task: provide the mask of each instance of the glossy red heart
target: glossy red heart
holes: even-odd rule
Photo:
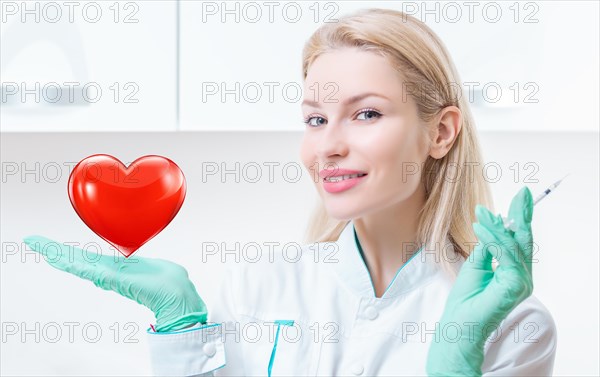
[[[166,227],[176,215],[183,203],[186,192],[186,182],[182,171],[172,160],[161,156],[151,155],[138,158],[127,167],[120,161],[112,156],[104,154],[97,154],[85,158],[76,165],[69,177],[68,192],[71,203],[79,216],[89,228],[116,248],[127,258]]]

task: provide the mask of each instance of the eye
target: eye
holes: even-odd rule
[[[319,123],[320,124],[322,124],[326,123],[326,121],[323,117],[315,116],[310,116],[304,119],[304,123],[311,127],[317,127]],[[315,124],[314,124],[313,120],[317,120],[318,123],[318,124]]]
[[[361,120],[368,120],[375,119],[381,117],[381,113],[373,109],[369,109],[364,109],[360,111],[357,115],[357,120],[361,114],[365,114],[365,118],[367,119],[359,119]]]

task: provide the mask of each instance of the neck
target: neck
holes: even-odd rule
[[[375,291],[376,297],[381,297],[396,273],[421,246],[417,244],[418,216],[425,203],[425,194],[424,187],[420,186],[410,197],[403,201],[377,212],[369,214],[353,220],[357,236],[363,251],[366,264],[368,268]]]

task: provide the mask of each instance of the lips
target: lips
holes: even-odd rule
[[[350,174],[349,177],[346,174],[345,177],[341,179],[336,178],[335,182],[327,179],[323,179],[322,184],[325,191],[332,194],[336,194],[348,190],[362,182],[366,177],[368,175],[356,175],[362,173]],[[335,176],[340,177],[336,174],[340,173],[335,173],[334,177]]]

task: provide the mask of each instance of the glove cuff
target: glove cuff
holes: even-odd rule
[[[172,321],[165,323],[157,323],[156,328],[156,332],[165,332],[180,329],[185,327],[191,324],[198,323],[204,324],[207,320],[207,311],[200,311],[198,312],[191,312],[179,317]]]

